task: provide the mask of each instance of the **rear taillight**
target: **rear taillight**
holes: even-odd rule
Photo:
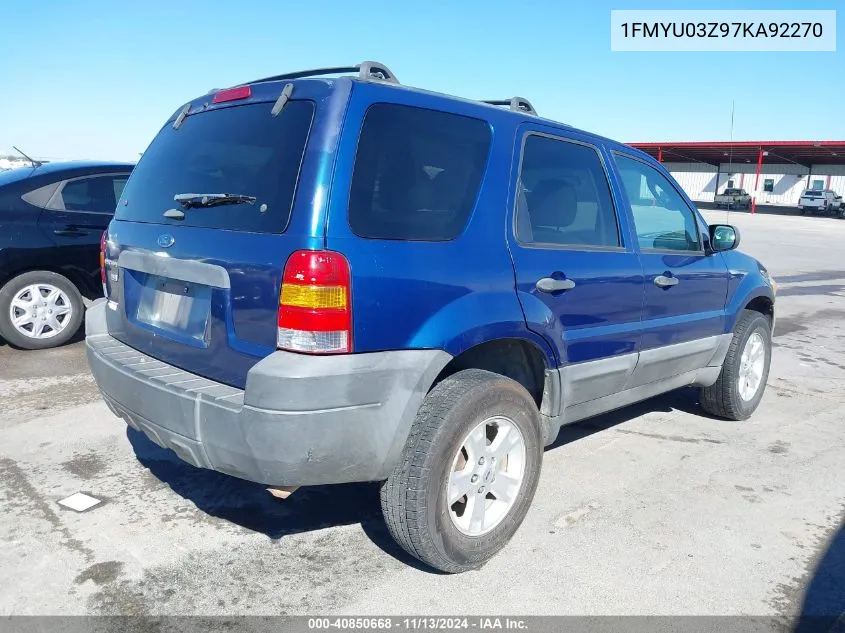
[[[101,237],[100,244],[100,255],[99,259],[101,274],[101,281],[103,286],[104,296],[108,296],[107,287],[107,277],[105,255],[107,235],[108,231],[104,231]]]
[[[280,295],[277,342],[278,348],[292,351],[319,354],[348,353],[352,351],[352,324],[350,271],[348,262],[342,254],[331,251],[296,251],[289,258],[285,266]]]

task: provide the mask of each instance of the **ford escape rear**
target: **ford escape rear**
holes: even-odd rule
[[[527,513],[537,485],[544,447],[553,442],[560,426],[679,387],[697,384],[704,409],[727,418],[745,420],[757,407],[768,379],[775,286],[762,264],[736,251],[740,235],[731,225],[708,226],[661,165],[629,147],[539,117],[524,98],[483,103],[403,87],[382,64],[299,72],[251,82],[196,99],[176,111],[146,151],[127,184],[103,245],[106,297],[89,308],[86,328],[89,361],[104,399],[116,414],[189,463],[265,484],[272,488],[359,481],[380,481],[382,506],[390,532],[408,552],[436,568],[455,573],[480,566],[507,543]]]

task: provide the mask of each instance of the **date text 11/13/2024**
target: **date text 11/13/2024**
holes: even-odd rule
[[[308,629],[317,631],[337,629],[344,630],[389,630],[393,629],[420,630],[527,630],[527,624],[524,619],[505,617],[400,617],[339,617],[335,618],[308,618]]]

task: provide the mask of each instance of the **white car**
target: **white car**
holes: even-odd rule
[[[798,205],[801,209],[802,216],[808,212],[816,214],[816,213],[836,215],[839,210],[843,199],[831,190],[827,189],[825,190],[807,190],[801,195]]]

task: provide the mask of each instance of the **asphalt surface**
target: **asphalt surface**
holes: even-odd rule
[[[845,611],[845,458],[845,395],[840,387],[845,376],[845,339],[839,337],[845,315],[845,268],[842,263],[845,220],[732,213],[730,219],[742,229],[744,250],[763,259],[779,282],[778,323],[769,385],[758,413],[745,424],[710,419],[697,407],[695,391],[683,390],[564,429],[555,446],[546,452],[540,485],[527,519],[511,543],[482,570],[456,576],[438,575],[419,567],[393,544],[380,518],[376,486],[367,484],[303,489],[284,502],[274,499],[261,487],[186,465],[113,417],[100,400],[87,369],[82,342],[45,352],[20,352],[0,343],[0,615],[25,614],[748,614],[753,615],[838,614]],[[83,514],[62,508],[56,501],[80,490],[104,501]],[[707,213],[711,219],[725,220],[725,211]]]

